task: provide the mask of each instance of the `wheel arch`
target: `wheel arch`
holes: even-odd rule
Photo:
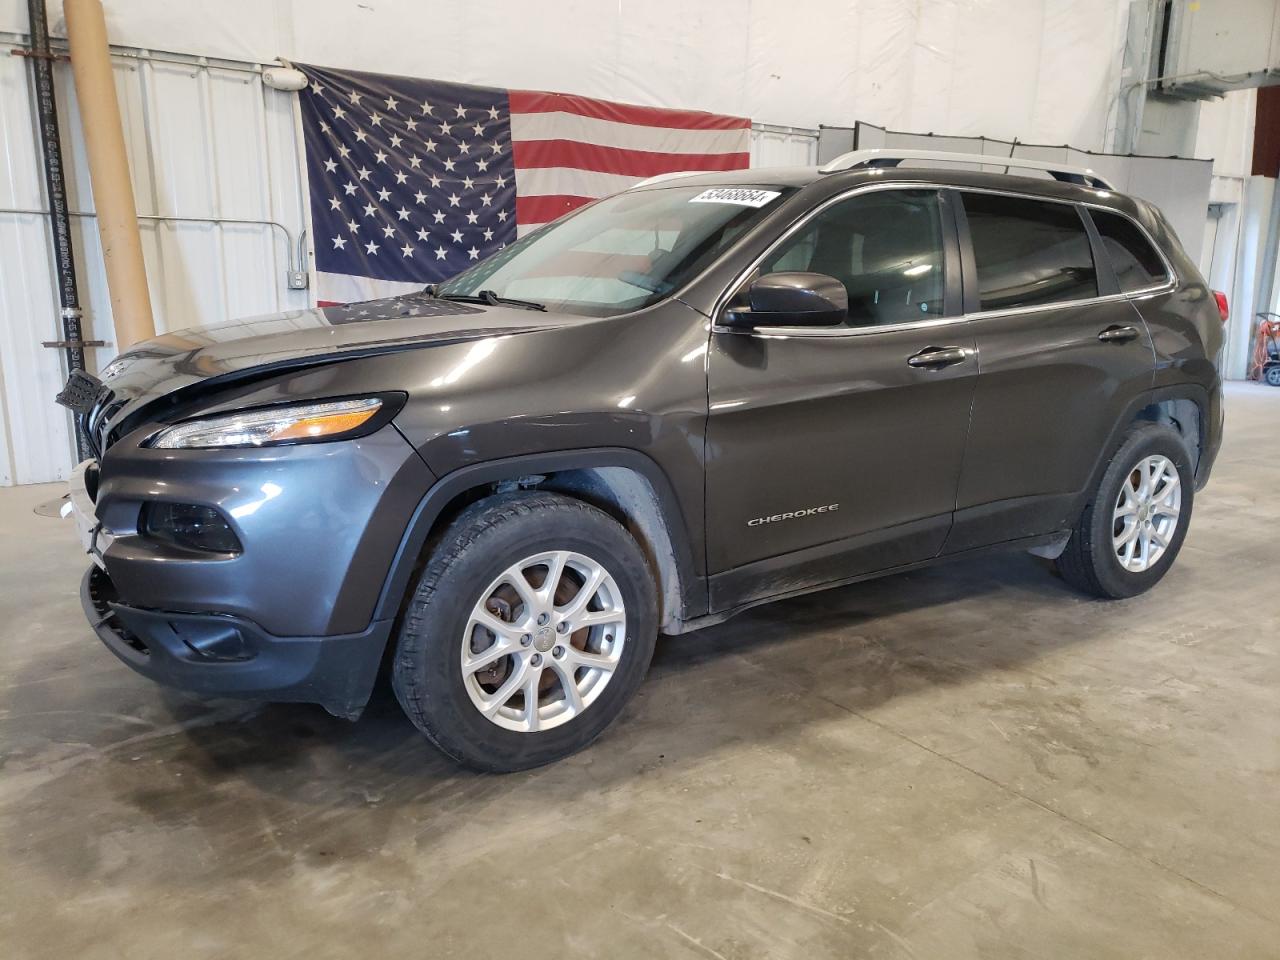
[[[593,448],[505,458],[461,467],[439,479],[425,494],[412,515],[394,557],[377,606],[376,619],[396,618],[412,584],[414,575],[429,554],[432,542],[465,507],[492,494],[523,488],[557,492],[587,502],[614,517],[637,539],[657,578],[660,604],[660,629],[706,614],[706,590],[694,561],[694,542],[678,499],[664,471],[649,456],[626,448]]]

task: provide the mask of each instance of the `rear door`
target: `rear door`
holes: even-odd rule
[[[716,328],[708,359],[709,409],[706,456],[707,543],[713,610],[929,558],[939,553],[950,526],[977,370],[971,337],[961,315],[955,226],[945,200],[936,189],[899,188],[864,191],[829,203],[765,254],[754,275],[788,271],[814,271],[842,280],[849,294],[850,316],[844,328],[791,328],[785,336]]]
[[[1115,425],[1133,397],[1151,386],[1155,366],[1150,337],[1140,313],[1123,295],[1091,221],[1080,205],[994,192],[960,192],[960,228],[970,326],[977,345],[980,368],[966,458],[959,484],[955,522],[946,553],[1061,530],[1074,522],[1074,508]]]

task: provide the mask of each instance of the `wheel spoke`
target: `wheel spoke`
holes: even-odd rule
[[[1152,500],[1157,503],[1161,503],[1167,501],[1177,489],[1180,484],[1180,479],[1175,472],[1165,474],[1163,485],[1159,487],[1152,497]]]
[[[537,606],[537,593],[526,577],[521,566],[517,565],[509,569],[504,573],[502,582],[509,584],[517,593],[524,608],[526,618]]]
[[[517,640],[521,632],[517,626],[504,621],[486,610],[482,606],[473,611],[472,622],[488,630],[500,639]]]
[[[482,709],[485,715],[491,717],[521,688],[525,681],[527,675],[530,671],[527,661],[519,660],[517,666],[494,694],[484,698],[484,705]]]
[[[574,623],[575,630],[604,625],[620,623],[625,619],[624,611],[613,609],[599,611],[591,611],[580,618]]]
[[[541,670],[530,669],[522,686],[524,698],[524,718],[527,729],[531,732],[537,731],[539,727],[539,684],[541,676]]]
[[[552,661],[552,667],[558,676],[567,708],[575,715],[583,710],[583,702],[574,676],[574,672],[559,661]]]
[[[541,607],[553,607],[556,590],[562,578],[569,555],[566,551],[556,551],[550,555],[546,562],[548,572],[542,586],[537,592],[537,599]]]
[[[1124,529],[1120,535],[1114,538],[1115,547],[1118,549],[1130,543],[1135,538],[1141,525],[1135,520],[1126,524]]]
[[[606,576],[604,569],[597,566],[592,571],[579,591],[560,611],[564,618],[574,617],[582,611],[599,590]]]
[[[463,668],[464,674],[472,674],[491,665],[497,661],[514,653],[520,649],[519,642],[511,642],[497,641],[489,647],[464,659]]]
[[[1150,539],[1162,550],[1169,546],[1170,541],[1157,527],[1153,526],[1150,529]]]
[[[608,655],[594,654],[570,648],[566,655],[571,661],[574,666],[578,666],[601,670],[610,673],[616,668],[618,661],[612,654]]]

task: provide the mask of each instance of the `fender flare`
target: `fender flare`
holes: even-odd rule
[[[604,467],[619,467],[633,470],[647,480],[659,501],[679,576],[682,620],[706,614],[707,601],[704,578],[697,571],[688,523],[668,477],[659,465],[648,456],[633,449],[605,447],[537,453],[482,462],[461,467],[440,477],[425,494],[412,514],[392,561],[375,609],[374,620],[389,620],[396,617],[429,535],[446,506],[458,495],[477,486],[527,475]]]
[[[1203,443],[1208,443],[1212,434],[1212,429],[1208,419],[1211,415],[1212,403],[1209,390],[1197,383],[1184,383],[1150,389],[1138,394],[1130,400],[1113,426],[1106,443],[1102,448],[1086,485],[1080,493],[1078,507],[1082,510],[1122,442],[1123,435],[1134,422],[1137,414],[1147,406],[1167,400],[1188,400],[1195,403],[1200,413],[1199,434]],[[1212,464],[1214,451],[1203,449],[1197,468],[1197,487],[1202,486],[1202,475]]]

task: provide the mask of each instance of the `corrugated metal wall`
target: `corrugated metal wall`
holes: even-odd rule
[[[120,50],[113,62],[138,205],[157,330],[161,332],[308,305],[308,292],[287,289],[287,272],[301,254],[305,220],[292,95],[264,88],[256,65]],[[40,341],[60,338],[48,223],[43,215],[3,211],[45,209],[43,178],[35,140],[29,63],[0,49],[0,347],[0,485],[63,479],[73,464],[69,419],[51,402],[64,377],[60,351],[41,348]],[[90,216],[72,219],[87,339],[115,341],[95,222]],[[58,72],[60,118],[71,209],[91,213],[93,205],[70,72],[62,63]],[[91,370],[104,365],[115,353],[114,345],[88,351]],[[13,44],[21,38],[0,35],[0,43]]]

